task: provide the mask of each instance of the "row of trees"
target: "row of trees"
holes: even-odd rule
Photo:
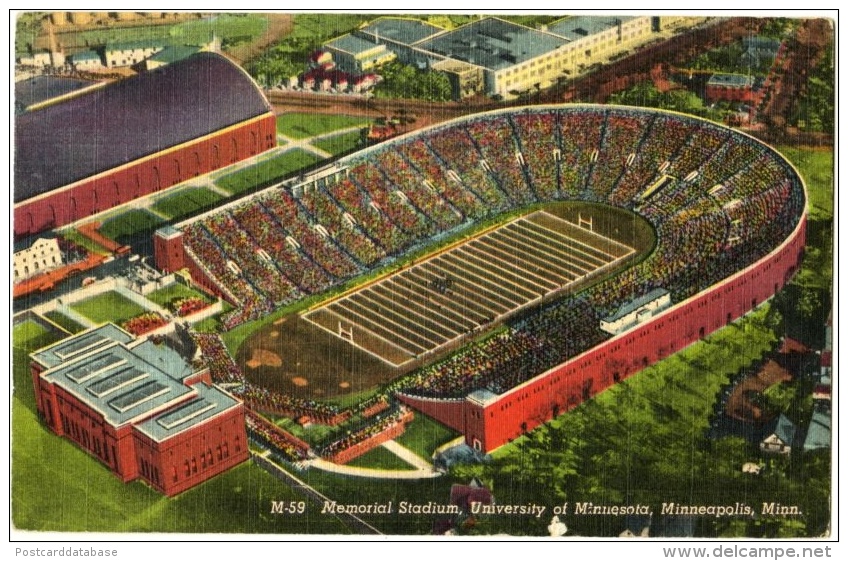
[[[711,119],[722,123],[725,115],[723,111],[705,106],[703,100],[695,93],[685,89],[675,89],[664,92],[660,91],[650,80],[639,83],[628,89],[611,95],[609,102],[613,104],[630,105],[671,110]]]
[[[788,537],[817,536],[825,530],[830,517],[829,453],[820,453],[781,458],[762,458],[756,446],[734,437],[711,441],[706,435],[716,398],[735,370],[752,364],[775,345],[781,319],[771,308],[762,308],[738,323],[591,399],[574,410],[538,428],[496,453],[492,464],[456,467],[453,474],[461,480],[476,476],[486,483],[500,504],[533,502],[550,506],[571,504],[563,520],[570,529],[569,535],[614,536],[623,531],[628,520],[623,516],[574,516],[574,502],[592,502],[597,505],[648,505],[653,511],[654,532],[662,525],[661,504],[674,502],[685,505],[734,505],[738,502],[748,505],[754,513],[745,517],[698,517],[694,534],[703,537]],[[543,535],[550,518],[522,522],[521,526],[499,517],[481,517],[473,531],[483,533],[511,532]],[[774,501],[800,507],[804,517],[762,516],[762,504]],[[754,461],[764,466],[759,476],[741,472],[742,464]]]
[[[450,101],[452,97],[452,89],[448,76],[440,72],[421,70],[409,65],[405,65],[395,61],[384,65],[380,71],[383,81],[375,87],[374,92],[375,97],[392,98],[403,98],[418,99],[428,101]]]
[[[835,98],[834,78],[835,80],[833,43],[831,42],[822,56],[820,61],[810,73],[803,96],[796,97],[789,121],[803,130],[810,132],[822,132],[830,134],[834,133]]]

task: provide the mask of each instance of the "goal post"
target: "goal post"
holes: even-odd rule
[[[354,343],[354,327],[352,324],[349,328],[345,329],[340,321],[338,323],[338,336],[343,339],[350,341],[352,343]]]

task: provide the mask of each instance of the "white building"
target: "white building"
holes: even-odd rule
[[[155,46],[145,43],[124,43],[108,45],[103,49],[107,68],[124,67],[130,67],[143,61],[164,49],[164,46]]]
[[[91,50],[73,54],[69,57],[70,63],[74,69],[81,71],[94,70],[103,68],[103,64],[101,56],[95,51]]]
[[[62,254],[59,247],[58,240],[54,238],[41,238],[36,241],[28,248],[14,254],[13,264],[14,276],[14,281],[19,282],[34,276],[60,267],[64,264]]]
[[[616,312],[600,320],[600,329],[608,333],[616,335],[630,328],[651,318],[671,305],[670,293],[666,290],[658,288],[621,306]]]

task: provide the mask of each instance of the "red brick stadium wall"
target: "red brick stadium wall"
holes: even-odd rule
[[[677,352],[750,311],[781,290],[798,268],[804,251],[806,219],[802,218],[793,234],[776,250],[760,261],[632,330],[615,337],[585,353],[566,362],[542,375],[499,396],[483,408],[469,401],[398,396],[406,404],[464,434],[467,444],[486,452],[496,449],[539,425],[572,408],[606,388]]]
[[[345,464],[373,449],[385,442],[392,440],[404,433],[407,424],[412,421],[414,416],[412,412],[408,411],[398,422],[389,426],[386,430],[367,439],[342,450],[327,459],[335,464]]]
[[[424,414],[435,419],[443,424],[463,433],[465,432],[465,420],[467,403],[465,399],[445,399],[410,396],[400,393],[396,394],[400,401],[410,406]]]
[[[269,113],[185,144],[172,148],[93,177],[20,203],[14,208],[14,235],[18,237],[62,226],[130,201],[168,188],[194,177],[216,170],[265,151],[276,146],[276,123],[274,114]]]

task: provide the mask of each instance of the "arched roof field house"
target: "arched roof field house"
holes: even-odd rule
[[[209,149],[194,149],[190,157],[174,151],[214,134],[232,134],[235,127],[273,114],[263,93],[242,69],[221,55],[204,52],[166,66],[103,86],[20,115],[15,119],[14,196],[16,207],[16,234],[58,226],[145,194],[146,186],[157,182],[156,189],[165,188],[186,178],[231,163],[235,158],[206,155]],[[276,145],[273,135],[263,133],[260,141],[254,139],[251,149],[239,146],[238,160]],[[108,197],[93,193],[97,182],[111,185],[112,180],[118,183]],[[64,195],[64,199],[49,200],[50,194],[70,186],[81,189]],[[77,209],[66,216],[62,210],[72,196]],[[152,159],[168,153],[171,168]],[[151,169],[127,168],[146,161],[149,168],[156,166],[154,181]],[[118,180],[112,176],[121,169],[126,175]]]

